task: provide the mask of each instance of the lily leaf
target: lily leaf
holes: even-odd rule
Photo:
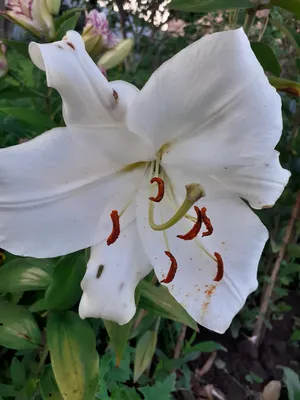
[[[55,126],[54,122],[50,119],[48,115],[40,113],[37,111],[28,109],[24,110],[24,108],[20,107],[2,107],[1,106],[0,111],[1,112],[17,119],[24,122],[39,128],[48,129],[54,128]]]
[[[138,381],[139,378],[148,367],[151,363],[155,352],[157,340],[157,332],[153,331],[146,331],[140,338],[137,344],[135,353],[134,370],[134,382]]]
[[[58,31],[57,29],[56,38],[57,40],[61,40],[66,33],[70,30],[74,30],[78,21],[80,14],[81,13],[76,13],[76,14],[69,17],[63,21],[60,25]]]
[[[257,58],[264,70],[269,72],[275,75],[276,76],[280,76],[281,71],[281,67],[278,61],[274,52],[273,51],[267,44],[259,42],[251,42],[251,47]]]
[[[147,310],[151,313],[155,315],[160,316],[164,318],[168,318],[175,321],[180,322],[188,326],[197,331],[198,331],[197,323],[194,320],[184,309],[173,297],[168,291],[166,287],[161,286],[157,287],[151,283],[144,280],[145,281],[140,282],[141,296],[139,304],[139,307]]]
[[[277,90],[285,92],[293,96],[295,96],[299,97],[300,95],[300,83],[290,80],[279,78],[273,77],[269,77],[269,81],[271,85],[275,87]]]
[[[52,366],[55,378],[64,400],[94,400],[99,380],[98,368],[99,364],[99,358],[96,349],[96,341],[95,334],[87,321],[83,320],[75,313],[71,311],[62,313],[56,312],[49,315],[47,326],[47,335],[50,352]]]
[[[43,399],[44,400],[63,400],[63,398],[60,392],[54,376],[53,371],[51,366],[46,366],[44,369],[39,381],[40,388]]]
[[[0,345],[13,349],[18,350],[33,349],[39,346],[41,338],[40,331],[36,322],[32,314],[24,307],[10,303],[2,298],[0,298]]]
[[[251,8],[255,6],[254,2],[250,0],[174,0],[169,4],[169,8],[172,9],[181,10],[189,12],[210,12],[225,9],[242,9]]]
[[[298,0],[271,0],[270,3],[271,6],[278,6],[286,10],[295,14],[298,19],[300,18],[300,1]]]

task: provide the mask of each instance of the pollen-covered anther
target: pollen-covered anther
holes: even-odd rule
[[[218,282],[223,278],[224,272],[224,265],[223,260],[220,254],[216,252],[214,252],[214,255],[216,259],[217,265],[217,273],[214,279],[212,279],[216,282]]]
[[[201,210],[202,220],[205,225],[207,230],[206,231],[202,233],[202,237],[209,236],[213,233],[213,227],[209,218],[207,217],[206,213],[206,209],[204,206]]]
[[[178,267],[177,262],[175,258],[170,251],[165,251],[165,254],[169,257],[171,261],[171,265],[168,273],[166,277],[160,282],[163,283],[168,283],[172,282],[174,278]]]
[[[194,206],[194,209],[197,215],[197,220],[191,230],[184,235],[177,235],[178,238],[185,240],[191,240],[195,238],[199,233],[201,228],[202,222],[202,215],[200,209],[196,206]]]
[[[115,242],[118,238],[120,234],[120,224],[119,220],[120,218],[117,210],[113,210],[110,215],[113,225],[112,231],[110,235],[107,239],[107,245],[109,246]]]
[[[153,177],[150,181],[151,185],[153,183],[157,183],[158,187],[158,193],[156,197],[151,197],[148,199],[155,202],[159,202],[163,199],[164,195],[164,183],[163,179],[162,179],[158,177]]]

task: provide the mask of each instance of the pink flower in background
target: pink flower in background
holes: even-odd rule
[[[115,46],[120,40],[109,28],[108,21],[104,12],[99,12],[95,9],[86,14],[86,24],[84,30],[84,32],[88,31],[90,36],[97,36],[101,35],[103,39],[103,45],[107,48],[111,48]]]

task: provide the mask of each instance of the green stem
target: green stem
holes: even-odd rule
[[[247,9],[246,12],[246,16],[245,21],[243,27],[243,28],[247,36],[249,37],[249,34],[252,26],[255,19],[256,9]]]
[[[297,53],[297,56],[300,57],[300,47],[299,47],[297,42],[293,35],[289,30],[289,29],[284,26],[280,21],[276,19],[270,18],[270,20],[271,24],[284,33],[284,34],[294,47]]]

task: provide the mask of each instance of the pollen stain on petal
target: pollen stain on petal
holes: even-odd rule
[[[104,265],[100,264],[102,265],[99,265],[96,276],[97,280],[98,279],[100,278],[102,274],[104,269]]]
[[[75,51],[76,50],[74,45],[70,42],[67,42],[67,45],[73,49]]]
[[[118,102],[119,97],[117,92],[114,90],[113,91],[113,96],[116,102]]]
[[[113,225],[112,231],[110,235],[107,239],[107,245],[109,246],[115,242],[118,238],[120,234],[120,222],[119,220],[120,218],[117,210],[113,210],[110,215]]]
[[[197,220],[191,230],[184,235],[177,235],[178,238],[185,240],[191,240],[195,238],[199,233],[201,228],[202,222],[202,215],[200,209],[196,206],[194,206],[194,210],[196,211],[197,216]]]
[[[206,227],[207,231],[206,231],[202,233],[202,237],[206,236],[210,236],[213,232],[213,227],[209,218],[207,217],[206,212],[207,211],[205,207],[204,206],[201,210],[202,220]]]
[[[178,267],[177,262],[175,258],[169,251],[165,251],[165,254],[169,257],[171,261],[171,265],[169,271],[167,275],[161,282],[162,283],[168,283],[172,282],[174,278]]]
[[[154,202],[159,202],[163,199],[164,195],[164,183],[163,179],[162,179],[158,177],[153,177],[150,181],[151,185],[153,183],[157,183],[158,187],[158,193],[156,197],[151,197],[148,199]]]

